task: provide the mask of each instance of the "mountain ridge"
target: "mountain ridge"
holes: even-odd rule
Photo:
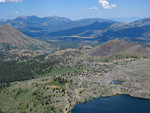
[[[67,29],[71,29],[71,28],[84,26],[89,25],[97,21],[100,22],[107,22],[116,23],[116,21],[108,20],[106,19],[92,18],[78,20],[74,20],[74,21],[64,17],[50,16],[52,17],[45,17],[29,16],[21,16],[14,19],[10,19],[5,21],[6,22],[0,22],[1,25],[9,24],[9,25],[13,26],[13,27],[27,35],[32,37],[41,36],[44,34],[47,34],[51,32],[54,32]]]
[[[0,25],[0,49],[38,49],[47,48],[45,47],[49,45],[48,44],[44,42],[31,38],[27,36],[19,31],[16,30],[16,29],[9,25]]]
[[[139,56],[145,56],[150,55],[150,50],[149,50],[143,46],[136,44],[130,43],[122,40],[116,39],[115,40],[111,40],[101,45],[94,48],[88,52],[89,57],[90,56],[99,57],[106,57],[116,55],[125,55],[129,56],[127,55],[132,56],[136,55]]]
[[[97,30],[103,30],[113,24],[109,22],[101,22],[101,23],[97,21],[89,25],[85,26],[77,27],[70,29],[69,29],[62,31],[55,32],[48,34],[51,36],[62,36],[62,35],[66,36],[70,36],[81,33],[87,30],[92,30],[90,31]]]
[[[142,40],[144,41],[149,39],[150,37],[150,18],[145,18],[137,20],[133,22],[127,23],[123,23],[111,20],[108,20],[96,18],[92,18],[77,20],[72,20],[62,17],[53,16],[51,17],[46,17],[26,16],[21,16],[23,17],[18,17],[15,19],[3,21],[0,22],[0,24],[7,24],[11,25],[28,36],[34,38],[36,38],[42,40],[64,40],[62,39],[69,40],[87,40],[91,39],[96,41],[100,43],[103,42],[117,38],[120,39],[134,41],[138,41]],[[99,27],[98,25],[96,26],[95,24],[95,28],[91,29],[90,30],[88,26],[94,27],[92,25],[97,22],[102,23],[110,23],[111,25],[98,30],[99,29],[95,29]]]

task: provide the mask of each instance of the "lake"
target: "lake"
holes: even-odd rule
[[[116,84],[119,85],[123,83],[123,81],[112,81],[112,84]]]
[[[100,98],[94,99],[94,100],[79,104],[75,105],[76,106],[72,109],[72,113],[150,113],[150,100],[148,99],[144,99],[132,97],[128,95],[116,95],[118,96],[113,96],[104,98]]]
[[[40,52],[40,54],[51,54],[51,52]]]

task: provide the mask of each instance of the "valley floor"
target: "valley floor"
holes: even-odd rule
[[[120,94],[128,94],[135,97],[148,98],[150,99],[150,59],[145,57],[127,57],[117,56],[106,58],[102,58],[90,57],[85,54],[87,52],[84,50],[78,50],[70,50],[58,52],[46,56],[45,60],[49,59],[53,56],[60,59],[60,63],[57,64],[59,71],[55,69],[51,72],[43,76],[37,78],[24,81],[16,82],[11,83],[9,87],[5,87],[0,90],[0,111],[6,113],[14,112],[15,113],[69,113],[76,103],[84,102],[90,100],[94,98],[109,96]],[[120,84],[115,84],[114,81],[120,81]],[[60,70],[65,69],[65,72]]]

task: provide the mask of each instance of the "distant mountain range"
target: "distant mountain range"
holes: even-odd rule
[[[144,39],[144,41],[148,39],[150,39],[150,18],[148,18],[140,19],[130,23],[119,22],[111,20],[102,19],[96,18],[85,19],[74,21],[67,18],[61,17],[51,16],[53,17],[45,17],[41,18],[34,16],[22,16],[14,19],[6,20],[0,20],[0,25],[5,25],[7,24],[12,26],[24,34],[33,38],[37,38],[41,40],[45,39],[52,40],[56,40],[54,39],[61,40],[75,40],[82,40],[94,40],[100,42],[105,42],[116,38],[126,40],[132,40],[136,41],[140,40],[140,41]]]
[[[103,30],[107,28],[114,23],[110,22],[96,22],[94,23],[93,23],[89,25],[78,27],[73,28],[61,31],[50,33],[49,36],[72,36],[76,35],[81,36],[86,36],[84,37],[89,36],[94,33],[95,30]]]
[[[46,43],[35,39],[31,38],[16,30],[16,29],[9,25],[3,25],[1,26],[0,27],[0,50],[18,49],[34,49],[32,50],[39,49],[44,49],[50,46],[49,45],[49,44]]]
[[[144,19],[138,20],[128,24],[115,24],[108,28],[106,32],[105,30],[101,35],[101,36],[109,38],[110,37],[124,38],[128,37],[129,38],[150,38],[150,18],[148,18]]]
[[[6,25],[7,24],[12,26],[18,30],[29,36],[34,37],[44,36],[48,36],[48,34],[52,32],[61,31],[67,29],[89,25],[95,22],[105,22],[116,23],[116,21],[107,20],[95,18],[79,20],[75,21],[73,21],[69,19],[62,17],[58,17],[54,16],[50,17],[45,17],[41,18],[34,16],[22,16],[14,19],[6,20],[0,20],[0,24],[2,25]]]
[[[89,25],[84,26],[80,27],[77,27],[69,29],[56,32],[54,32],[47,35],[49,36],[64,36],[62,37],[69,36],[76,36],[78,38],[92,38],[100,41],[105,40],[107,41],[111,39],[118,38],[123,38],[123,39],[127,38],[131,39],[140,38],[150,38],[150,18],[145,18],[147,19],[143,19],[136,21],[135,21],[131,23],[123,23],[115,22],[117,23],[109,22],[96,22]]]
[[[117,18],[109,18],[107,19],[117,21],[124,22],[128,22],[128,23],[141,19],[137,17],[119,17]]]

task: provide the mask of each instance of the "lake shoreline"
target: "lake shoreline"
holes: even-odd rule
[[[103,98],[107,98],[115,96],[124,95],[129,96],[133,98],[145,100],[148,100],[146,99],[150,100],[150,98],[144,97],[139,97],[129,94],[121,93],[123,94],[117,94],[105,96],[101,96],[97,98],[93,98],[86,100],[88,101],[77,103],[72,107],[70,105],[71,108],[69,112],[66,113],[73,113],[71,111],[74,109],[75,105],[88,102],[91,101],[95,100],[93,99]]]
[[[94,99],[105,99],[110,97],[121,96],[126,96],[130,97],[134,99],[143,100],[150,100],[150,98],[145,98],[132,96],[128,94],[115,94],[117,95],[107,96],[103,97],[105,96],[102,97],[94,98],[91,100],[85,101],[87,102],[83,102],[76,104],[75,105],[73,108],[72,108],[70,113],[72,113],[72,111],[75,107],[76,105],[80,104],[84,103],[83,104],[96,100]]]

